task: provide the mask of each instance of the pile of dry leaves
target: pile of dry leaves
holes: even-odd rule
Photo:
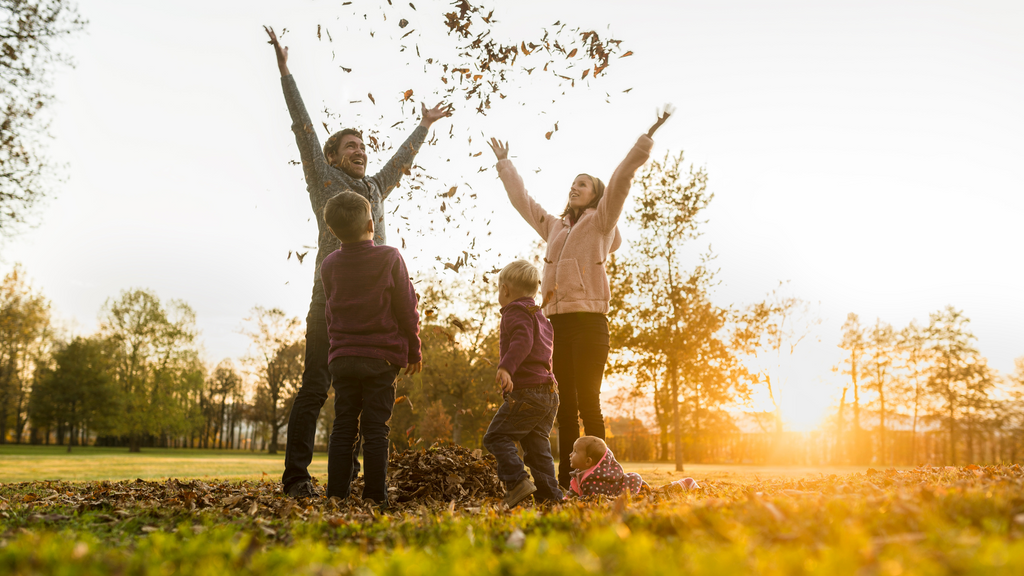
[[[410,451],[392,455],[389,466],[388,480],[390,501],[400,503],[428,500],[461,503],[503,497],[504,491],[496,474],[496,461],[493,455],[482,453],[480,449],[471,451],[458,445],[435,445],[426,450]]]

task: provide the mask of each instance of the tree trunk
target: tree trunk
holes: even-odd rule
[[[129,453],[137,453],[141,452],[141,437],[137,434],[131,434],[129,437]]]
[[[880,465],[884,466],[887,464],[886,453],[886,426],[885,417],[886,413],[884,391],[880,380],[879,385],[880,413],[879,446],[879,461]]]
[[[674,458],[676,471],[684,471],[681,419],[678,396],[679,390],[677,376],[671,375],[671,389],[672,414],[674,445]],[[674,373],[674,366],[671,368]]]
[[[456,406],[453,422],[452,435],[454,445],[461,445],[462,426],[462,418],[458,406]]]
[[[842,392],[837,420],[837,436],[835,446],[836,452],[834,456],[833,461],[838,464],[845,464],[845,443],[846,439],[844,435],[844,416],[845,400],[848,388],[844,387]]]
[[[268,454],[278,454],[278,445],[279,431],[281,427],[276,421],[271,424],[271,436],[269,449]]]
[[[918,419],[919,400],[920,392],[920,386],[915,376],[915,392],[913,413],[911,437],[910,464],[917,465],[917,435],[916,431]]]

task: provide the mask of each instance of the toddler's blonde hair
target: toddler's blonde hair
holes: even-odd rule
[[[498,285],[506,284],[514,294],[518,294],[522,297],[534,297],[539,290],[541,280],[539,271],[534,265],[525,260],[517,260],[503,267],[499,274]]]

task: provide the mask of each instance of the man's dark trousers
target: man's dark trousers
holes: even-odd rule
[[[284,471],[282,481],[285,492],[295,484],[312,479],[307,471],[312,459],[317,423],[321,409],[326,401],[331,384],[331,376],[328,365],[329,341],[326,318],[326,301],[321,285],[319,290],[314,288],[310,309],[306,321],[306,338],[305,363],[301,386],[293,403],[288,425]],[[358,446],[352,455],[352,480],[359,474]]]

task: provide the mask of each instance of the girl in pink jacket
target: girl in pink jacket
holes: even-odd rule
[[[560,457],[558,475],[559,484],[567,489],[570,481],[569,455],[579,435],[578,421],[582,419],[586,434],[602,438],[606,435],[600,403],[600,389],[609,347],[609,335],[606,315],[609,309],[610,292],[605,266],[608,255],[620,246],[622,239],[616,226],[635,173],[648,159],[653,143],[653,135],[673,111],[667,107],[646,135],[642,135],[610,177],[607,187],[599,178],[586,174],[578,174],[570,188],[568,202],[560,217],[548,213],[528,194],[521,178],[508,158],[508,145],[492,137],[490,145],[497,159],[497,170],[512,204],[529,225],[548,243],[541,285],[542,309],[554,328],[553,371],[559,387],[560,402],[557,414]]]

